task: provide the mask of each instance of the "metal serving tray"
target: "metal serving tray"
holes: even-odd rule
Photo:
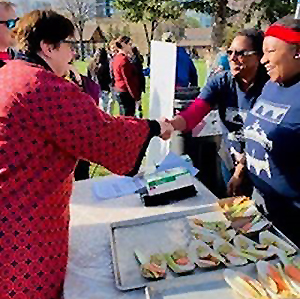
[[[179,279],[166,281],[158,281],[155,285],[149,286],[145,288],[146,299],[215,299],[219,298],[226,299],[233,299],[234,293],[230,287],[225,281],[223,277],[224,268],[216,271],[203,273],[195,276],[185,277],[180,277]],[[250,264],[242,267],[242,272],[250,276],[255,277],[256,272],[254,264]],[[241,271],[241,267],[239,267],[238,271]]]
[[[209,221],[225,219],[225,217],[218,207],[218,204],[209,204],[200,207],[182,211],[151,216],[112,223],[110,232],[114,274],[117,288],[121,290],[128,290],[135,289],[147,286],[151,287],[160,284],[174,280],[179,282],[183,277],[179,276],[168,269],[166,278],[162,281],[150,281],[141,276],[138,263],[134,256],[134,252],[137,248],[147,256],[147,254],[158,250],[162,252],[169,252],[176,247],[186,247],[191,240],[190,228],[186,216],[201,214]],[[196,268],[195,271],[186,278],[197,277],[202,280],[209,273],[213,276],[218,276],[218,270],[205,270]],[[270,231],[278,235],[285,241],[297,249],[298,248],[273,226]],[[217,269],[225,269],[221,266]],[[254,267],[254,263],[249,265]]]

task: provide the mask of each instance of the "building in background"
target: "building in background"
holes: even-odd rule
[[[204,55],[203,54],[202,52],[207,49],[210,49],[212,45],[211,34],[212,30],[211,26],[207,28],[186,28],[185,31],[185,37],[181,40],[178,43],[178,45],[183,47],[187,49],[189,51],[187,52],[192,52],[193,49],[197,51],[200,56]]]
[[[97,7],[96,16],[99,17],[111,17],[113,9],[112,10],[112,5],[111,0],[95,0],[96,2]]]

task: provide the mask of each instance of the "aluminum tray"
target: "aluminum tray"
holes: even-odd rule
[[[225,217],[219,209],[217,204],[209,204],[200,207],[182,211],[163,214],[135,219],[111,223],[111,228],[110,232],[114,274],[117,288],[121,290],[128,290],[135,289],[147,286],[151,287],[163,283],[160,281],[150,281],[141,276],[138,263],[134,256],[134,250],[138,249],[146,254],[159,250],[162,252],[170,252],[177,247],[186,247],[191,240],[190,228],[186,216],[201,214],[209,221],[225,219]],[[196,268],[193,274],[188,277],[204,277],[207,273],[211,273],[216,276],[217,270],[205,270]],[[167,269],[167,277],[163,280],[167,282],[172,280],[177,281],[183,278]],[[284,240],[297,249],[298,248],[273,226],[270,231],[278,235]],[[220,266],[221,269],[225,269]]]
[[[230,286],[226,283],[223,277],[224,268],[213,272],[203,273],[196,276],[187,277],[183,277],[175,280],[167,281],[160,281],[155,285],[149,286],[145,288],[146,299],[215,299],[220,299],[218,298],[227,299],[234,299],[234,293]],[[242,267],[244,269],[241,271],[250,276],[255,277],[256,273],[254,264],[250,264]],[[239,272],[241,269],[239,267]]]

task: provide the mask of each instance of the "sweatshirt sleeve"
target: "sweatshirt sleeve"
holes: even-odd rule
[[[107,114],[97,107],[92,98],[85,93],[81,92],[77,86],[60,78],[43,78],[46,80],[41,80],[38,93],[33,92],[28,97],[27,103],[24,107],[32,120],[32,129],[43,135],[45,139],[67,155],[71,155],[76,159],[85,159],[100,164],[116,174],[132,174],[136,173],[151,139],[153,137],[160,134],[160,127],[158,122],[130,117],[115,117]],[[41,94],[45,94],[45,100],[39,101]],[[51,89],[48,85],[52,85]]]
[[[189,131],[193,129],[200,122],[201,122],[204,117],[211,111],[211,107],[207,102],[200,98],[196,98],[195,100],[186,110],[182,111],[179,115],[181,116],[185,119],[186,123],[186,131]]]

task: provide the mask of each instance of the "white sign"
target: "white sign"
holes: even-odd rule
[[[164,117],[171,119],[173,116],[173,107],[175,87],[176,56],[176,44],[157,41],[151,41],[151,55],[150,78],[150,89],[149,118],[158,120]],[[147,154],[147,166],[150,167],[160,162],[165,158],[169,151],[169,143],[158,138],[153,138],[150,143]]]

